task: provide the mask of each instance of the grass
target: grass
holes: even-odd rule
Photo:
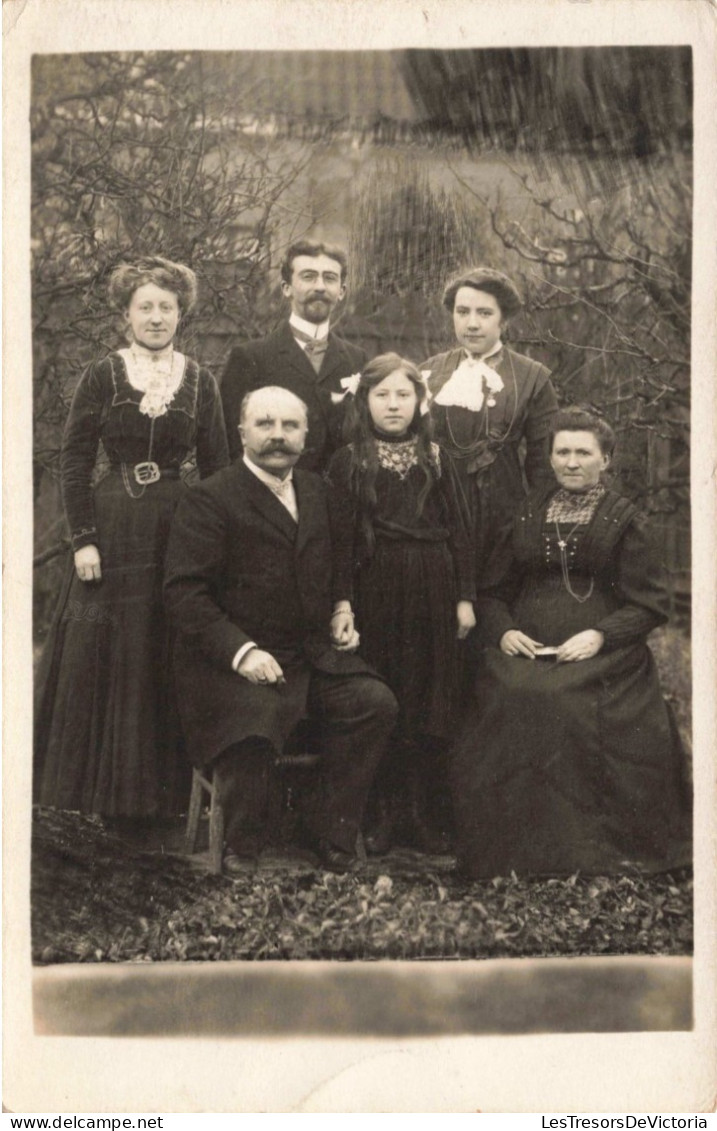
[[[449,858],[420,858],[406,853],[366,866],[358,873],[340,877],[295,859],[289,864],[266,861],[259,872],[232,879],[208,875],[185,858],[137,851],[107,833],[98,819],[40,809],[35,813],[33,856],[33,960],[40,964],[71,962],[152,962],[188,960],[336,959],[340,960],[489,958],[493,957],[691,953],[692,941],[692,881],[688,874],[535,880],[499,879],[469,883],[453,877]]]

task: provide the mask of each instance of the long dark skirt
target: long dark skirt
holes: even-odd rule
[[[453,751],[451,772],[461,868],[475,878],[509,874],[530,875],[611,874],[636,868],[649,872],[690,864],[690,797],[685,777],[683,752],[671,711],[663,700],[652,655],[646,644],[640,643],[575,663],[557,664],[554,660],[511,657],[494,648],[486,649],[480,664],[473,698]],[[587,605],[567,604],[558,585],[530,594],[515,621],[545,643],[555,643],[595,621],[606,604],[599,592]]]
[[[393,541],[379,538],[374,556],[357,578],[357,625],[361,635],[360,652],[385,679],[398,699],[399,713],[396,729],[377,774],[369,808],[371,836],[385,820],[392,824],[391,840],[416,837],[415,822],[444,831],[450,829],[451,821],[445,752],[455,719],[459,656],[457,638],[454,563],[446,542]]]
[[[456,603],[453,561],[446,542],[429,543],[410,540],[395,541],[379,538],[374,556],[359,574],[357,581],[357,625],[361,634],[360,653],[386,680],[399,701],[399,730],[406,736],[426,734],[441,737],[448,735],[452,723],[457,670]]]
[[[120,475],[112,473],[99,483],[95,492],[95,508],[103,575],[99,583],[80,582],[70,559],[66,579],[38,673],[36,687],[34,795],[39,804],[112,816],[170,816],[187,807],[191,772],[183,751],[171,677],[170,643],[162,602],[164,559],[172,514],[184,485],[177,479],[162,478],[137,498],[130,498]]]

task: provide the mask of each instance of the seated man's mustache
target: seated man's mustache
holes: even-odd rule
[[[284,452],[288,454],[293,454],[293,448],[282,441],[268,441],[261,450],[265,453],[278,452]]]

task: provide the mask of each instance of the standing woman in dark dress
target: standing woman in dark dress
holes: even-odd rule
[[[361,655],[384,677],[398,699],[400,714],[395,738],[378,773],[380,819],[365,840],[369,851],[381,852],[390,847],[396,794],[409,795],[414,827],[410,833],[422,848],[439,850],[445,847],[439,812],[431,825],[425,794],[440,790],[439,752],[453,728],[458,639],[464,639],[475,624],[472,603],[474,595],[473,564],[469,533],[460,502],[460,491],[450,462],[431,439],[431,420],[425,409],[426,389],[415,366],[393,352],[373,359],[363,371],[345,421],[350,444],[333,455],[328,470],[334,551],[334,591],[343,598],[333,618],[332,631],[336,646],[351,644],[355,622],[360,634]]]
[[[454,461],[471,512],[478,577],[496,536],[525,498],[526,488],[551,480],[548,437],[557,402],[547,367],[506,347],[502,339],[508,320],[520,310],[523,301],[510,278],[488,267],[477,267],[453,279],[444,289],[443,304],[452,315],[458,346],[428,359],[419,368],[427,379],[436,439]]]
[[[469,877],[528,876],[619,873],[628,869],[658,871],[690,863],[689,790],[685,782],[683,753],[672,714],[663,699],[647,635],[666,620],[666,596],[659,555],[644,517],[631,502],[604,486],[600,478],[610,461],[615,439],[609,424],[591,413],[567,409],[553,423],[551,455],[554,483],[529,495],[491,561],[495,585],[480,596],[475,611],[486,645],[478,672],[474,700],[467,712],[453,752],[452,777],[458,832],[459,866]]]
[[[43,805],[122,818],[169,816],[186,804],[188,785],[170,683],[169,646],[161,593],[165,550],[173,511],[184,487],[179,467],[194,450],[200,475],[207,476],[229,463],[220,397],[212,374],[173,347],[180,319],[191,311],[196,299],[196,278],[189,268],[154,255],[118,266],[110,280],[109,299],[123,314],[130,344],[91,364],[78,382],[65,428],[61,456],[62,494],[74,555],[36,681],[34,800]],[[100,440],[110,463],[110,472],[93,488],[91,482]]]

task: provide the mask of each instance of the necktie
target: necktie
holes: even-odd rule
[[[328,347],[328,337],[320,338],[313,338],[296,327],[292,326],[292,332],[295,338],[308,357],[317,375],[323,362],[323,357]]]
[[[295,502],[292,480],[288,478],[283,480],[277,479],[277,483],[267,483],[267,485],[291,515],[294,520],[298,523],[298,511]]]

